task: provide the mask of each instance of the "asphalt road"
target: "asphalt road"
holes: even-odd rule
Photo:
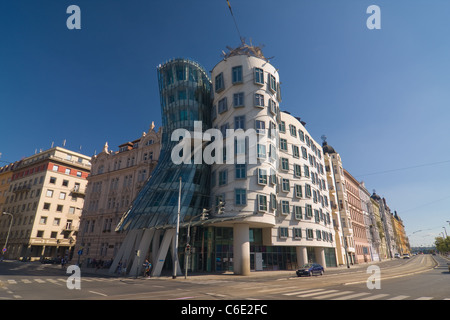
[[[408,259],[398,259],[375,264],[355,266],[349,268],[328,268],[324,275],[298,278],[294,272],[258,272],[249,277],[230,275],[191,275],[186,279],[179,277],[175,279],[164,277],[147,279],[110,276],[104,272],[92,273],[81,270],[80,286],[77,290],[74,275],[54,265],[5,261],[0,263],[0,300],[173,300],[184,301],[207,300],[237,300],[241,301],[262,300],[283,301],[298,300],[450,300],[450,275],[447,265],[448,261],[439,256],[419,255]]]

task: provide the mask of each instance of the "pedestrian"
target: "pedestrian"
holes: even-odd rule
[[[147,258],[144,264],[144,276],[150,278],[151,263],[150,263],[148,259]]]

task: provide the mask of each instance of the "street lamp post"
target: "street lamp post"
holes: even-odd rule
[[[179,182],[180,182],[179,187],[178,207],[176,231],[173,256],[173,274],[171,278],[176,279],[177,270],[178,258],[178,247],[179,227],[180,219],[181,199],[181,193],[182,179],[180,175]]]
[[[1,213],[4,215],[10,215],[11,217],[11,219],[7,235],[6,239],[5,244],[2,251],[2,261],[4,257],[4,255],[7,249],[7,245],[11,229],[13,222],[13,214],[6,212]]]

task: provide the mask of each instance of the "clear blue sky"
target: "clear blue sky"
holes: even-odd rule
[[[359,180],[364,180],[369,191],[375,189],[402,218],[412,245],[428,245],[446,228],[450,232],[450,166],[450,38],[450,0],[409,1],[405,0],[387,1],[376,0],[304,1],[230,0],[241,34],[256,45],[264,45],[263,52],[280,71],[283,101],[280,108],[301,117],[314,139],[320,143],[322,133],[328,137],[328,141],[341,155],[345,168]],[[164,1],[126,0],[16,0],[0,2],[0,162],[4,164],[32,155],[37,150],[50,148],[53,142],[60,147],[65,139],[67,148],[89,155],[100,152],[106,140],[114,151],[119,144],[136,139],[148,129],[152,120],[159,128],[161,121],[156,66],[173,57],[187,57],[197,61],[209,71],[221,60],[221,52],[227,46],[239,46],[239,38],[225,0]],[[368,30],[366,8],[373,3],[381,8],[381,30]],[[74,4],[81,8],[81,30],[67,30],[67,7]]]

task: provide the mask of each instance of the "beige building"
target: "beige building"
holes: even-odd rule
[[[370,246],[367,237],[366,228],[366,224],[361,204],[360,191],[359,193],[360,186],[359,181],[356,180],[348,171],[344,169],[344,175],[346,180],[346,184],[345,186],[347,194],[348,202],[348,206],[352,222],[353,235],[355,243],[355,252],[356,262],[359,263],[367,262],[371,261]]]
[[[1,211],[7,213],[0,216],[0,242],[4,244],[8,236],[8,243],[5,258],[9,259],[38,260],[42,258],[70,257],[73,253],[81,212],[84,202],[84,194],[87,181],[86,179],[90,171],[90,157],[59,147],[55,147],[33,155],[15,163],[11,175],[5,182],[9,185],[2,195]]]
[[[327,178],[330,201],[333,212],[333,219],[336,235],[339,235],[340,241],[337,241],[337,248],[339,263],[341,265],[348,265],[356,263],[355,254],[355,247],[354,234],[348,201],[348,197],[346,187],[346,180],[340,154],[336,152],[332,146],[328,145],[326,141],[324,141],[322,147],[324,155],[327,174]]]
[[[130,208],[134,199],[150,176],[157,163],[160,151],[161,129],[156,132],[153,122],[148,132],[144,132],[140,138],[120,145],[118,151],[109,150],[107,142],[101,153],[92,157],[92,169],[88,181],[87,193],[77,245],[74,258],[85,266],[93,266],[94,259],[102,263],[109,262],[116,254],[127,233],[115,233],[115,228],[123,214]]]

